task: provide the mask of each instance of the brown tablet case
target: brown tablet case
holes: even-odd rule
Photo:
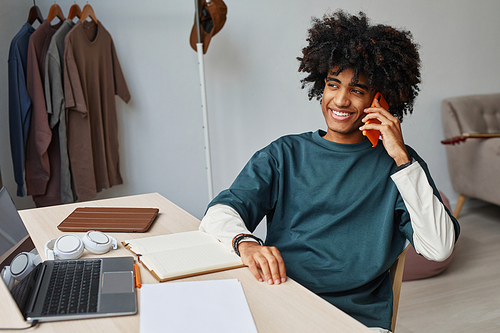
[[[81,207],[75,209],[69,216],[58,225],[58,229],[62,231],[77,232],[85,232],[91,230],[95,230],[105,232],[143,232],[147,231],[155,219],[159,212],[158,208],[100,207]]]

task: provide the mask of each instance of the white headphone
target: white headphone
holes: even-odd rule
[[[117,240],[113,237],[99,231],[89,231],[84,234],[69,234],[61,236],[59,238],[48,241],[45,245],[45,250],[46,256],[49,260],[60,259],[76,259],[82,256],[85,249],[94,254],[103,254],[109,251],[110,248],[117,249]]]
[[[35,250],[31,252],[22,252],[16,255],[11,262],[10,266],[5,266],[2,271],[2,277],[6,285],[7,285],[10,290],[14,284],[15,280],[20,281],[26,277],[37,265],[41,263],[41,259],[39,254]]]

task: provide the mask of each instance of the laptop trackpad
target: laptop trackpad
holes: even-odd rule
[[[129,271],[124,272],[107,272],[103,273],[102,280],[102,284],[101,293],[104,294],[129,293],[134,293],[134,287],[133,272]]]

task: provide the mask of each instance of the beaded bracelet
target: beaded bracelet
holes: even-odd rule
[[[264,242],[259,238],[251,234],[246,234],[242,233],[237,235],[233,238],[232,245],[235,252],[238,256],[241,256],[239,250],[238,251],[238,246],[241,241],[246,238],[251,238],[257,241],[260,246],[264,245]]]

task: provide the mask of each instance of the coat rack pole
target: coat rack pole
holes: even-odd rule
[[[203,43],[201,43],[200,26],[199,17],[199,9],[200,11],[198,0],[195,0],[196,16],[196,20],[197,36],[198,40],[197,47],[198,61],[200,81],[201,97],[202,104],[203,122],[204,137],[205,145],[206,171],[207,175],[208,195],[209,201],[213,200],[213,190],[212,175],[211,160],[210,143],[208,121],[207,101],[206,96],[205,75],[203,57]]]
[[[198,0],[194,0],[195,2],[195,13],[196,21],[197,39],[197,43],[201,43],[201,37],[199,15],[199,10],[200,10],[199,6],[199,2]]]

